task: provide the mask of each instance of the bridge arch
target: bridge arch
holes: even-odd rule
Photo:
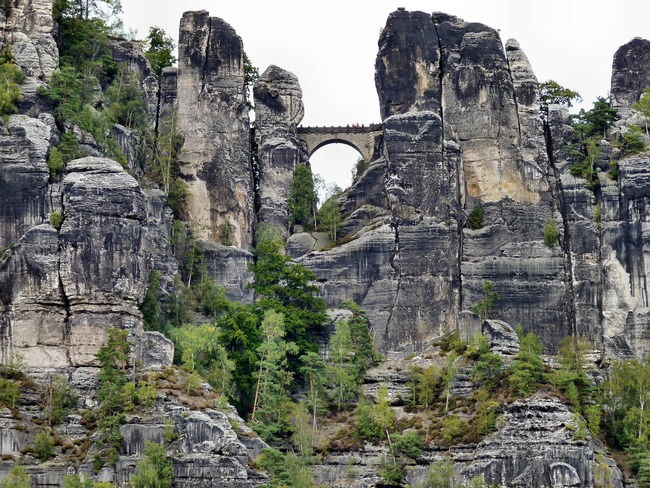
[[[365,161],[370,161],[374,153],[376,138],[383,133],[381,124],[372,124],[368,126],[338,127],[298,127],[297,132],[298,137],[304,141],[307,147],[308,155],[311,156],[315,151],[324,146],[337,143],[348,145],[360,153]]]

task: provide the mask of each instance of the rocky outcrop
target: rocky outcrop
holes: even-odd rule
[[[307,156],[296,134],[296,128],[304,116],[301,88],[295,75],[274,65],[265,70],[256,83],[254,89],[256,124],[255,137],[259,171],[259,203],[258,216],[259,222],[288,230],[290,209],[288,205],[294,168],[299,164],[306,164],[308,160]]]
[[[10,3],[12,7],[10,16],[0,15],[0,28],[4,34],[3,39],[8,40],[17,65],[21,67],[27,76],[43,80],[48,79],[59,67],[59,55],[57,45],[53,36],[54,32],[53,8],[54,0],[17,0]]]
[[[60,231],[60,277],[70,314],[68,322],[71,359],[74,365],[84,365],[94,361],[94,356],[109,327],[127,328],[138,338],[142,328],[138,306],[145,294],[148,275],[151,265],[144,240],[147,211],[146,198],[135,179],[126,173],[120,165],[112,160],[97,158],[85,158],[70,162],[67,167],[68,174],[63,182],[63,224]]]
[[[253,192],[253,177],[250,156],[249,118],[244,89],[244,54],[242,40],[229,25],[221,19],[209,17],[207,11],[185,12],[181,21],[178,50],[179,64],[177,82],[178,129],[184,141],[180,156],[182,176],[189,185],[188,215],[199,238],[221,244],[220,229],[224,226],[233,226],[232,244],[245,249],[249,248],[252,242],[254,217]]]
[[[585,488],[595,486],[594,476],[602,477],[607,473],[607,479],[598,479],[605,486],[623,488],[622,475],[618,468],[609,466],[612,461],[597,453],[597,447],[580,427],[576,416],[556,398],[535,397],[522,401],[516,401],[504,407],[502,425],[498,431],[481,442],[472,450],[461,448],[451,450],[458,470],[466,480],[482,474],[487,483],[499,486],[533,486],[543,488],[566,486]]]
[[[17,243],[28,229],[45,221],[50,207],[48,195],[49,169],[47,163],[47,156],[52,135],[51,127],[41,120],[19,115],[12,115],[0,134],[0,249],[4,250]]]
[[[616,52],[613,59],[611,85],[612,105],[619,107],[629,107],[638,101],[645,88],[650,85],[650,41],[637,37],[620,47]]]

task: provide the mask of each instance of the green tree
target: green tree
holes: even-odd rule
[[[177,61],[173,54],[175,48],[173,39],[167,35],[165,31],[159,27],[154,26],[150,28],[147,40],[147,48],[145,51],[145,56],[148,60],[153,70],[160,79],[164,68],[172,66]]]
[[[328,319],[325,313],[326,306],[324,300],[316,296],[320,289],[315,284],[317,275],[300,264],[292,264],[290,258],[283,254],[283,241],[277,229],[263,227],[258,230],[258,237],[254,253],[256,261],[248,268],[254,273],[254,280],[250,287],[255,291],[258,309],[263,310],[274,310],[283,315],[287,342],[295,343],[297,347],[296,352],[289,352],[288,359],[291,371],[298,372],[303,365],[299,358],[310,351],[316,352],[318,348],[313,337],[322,330]]]
[[[640,98],[636,103],[632,105],[632,108],[640,112],[644,120],[646,136],[650,136],[648,129],[648,123],[650,120],[650,86],[645,88],[643,93]]]
[[[162,273],[158,270],[152,270],[149,276],[147,290],[147,291],[139,310],[143,313],[143,319],[148,330],[150,330],[162,332],[163,328],[160,319],[160,305],[158,296],[161,286],[161,281]]]
[[[294,167],[293,176],[288,203],[291,211],[290,220],[291,229],[296,225],[302,225],[306,231],[313,231],[318,199],[315,189],[311,171],[307,165],[299,164]]]
[[[97,356],[100,362],[100,370],[98,375],[99,385],[97,396],[99,407],[97,411],[99,430],[98,446],[99,450],[94,460],[95,468],[98,469],[107,464],[114,465],[118,458],[123,439],[119,428],[126,420],[124,413],[125,398],[123,392],[124,388],[127,383],[127,367],[130,355],[130,345],[128,341],[128,331],[114,328],[109,329],[106,344],[99,349]]]
[[[453,461],[449,458],[445,458],[435,462],[430,465],[427,475],[427,488],[454,488],[455,484],[455,473]]]
[[[353,360],[354,359],[352,341],[349,324],[346,320],[338,320],[335,325],[335,331],[330,339],[328,361],[328,377],[330,381],[331,389],[333,395],[337,402],[339,412],[343,402],[352,400],[357,392],[359,385],[354,371]]]
[[[418,403],[425,408],[431,407],[437,397],[437,394],[440,388],[440,384],[443,377],[443,372],[442,368],[434,364],[422,370],[422,372],[419,376],[417,384]]]
[[[466,223],[467,227],[473,230],[477,230],[483,227],[484,211],[480,205],[475,205],[472,209],[467,219]]]
[[[645,150],[646,146],[641,129],[633,124],[628,127],[628,129],[622,136],[618,143],[622,153],[622,156],[641,152]]]
[[[495,303],[500,298],[499,294],[495,291],[495,287],[494,283],[486,279],[482,284],[483,298],[476,303],[471,309],[475,313],[480,316],[483,321],[491,318],[491,313]]]
[[[6,478],[0,481],[0,488],[31,488],[32,484],[31,477],[27,473],[26,469],[19,462],[15,462],[12,468]]]
[[[520,340],[520,350],[509,369],[508,383],[510,389],[513,394],[523,396],[528,396],[535,392],[545,377],[543,360],[541,359],[542,347],[536,336],[533,332],[524,333],[520,324],[517,328],[517,334]]]
[[[332,241],[336,241],[337,237],[342,221],[341,213],[338,201],[341,193],[340,189],[334,192],[323,204],[319,210],[317,219],[319,223],[319,229],[326,231]]]
[[[557,244],[557,240],[559,233],[556,224],[554,220],[548,220],[544,226],[543,232],[544,242],[547,247],[552,248]]]
[[[19,85],[25,80],[25,76],[21,69],[11,61],[0,64],[0,116],[4,117],[12,113],[16,113],[18,109],[16,104],[23,98],[22,91]]]
[[[573,106],[573,102],[581,102],[582,99],[578,92],[572,90],[564,87],[552,80],[548,80],[539,84],[540,94],[540,103],[543,105],[555,104],[564,105],[569,108]]]
[[[588,111],[581,109],[578,115],[570,118],[580,140],[583,141],[592,136],[605,137],[607,129],[613,124],[617,117],[617,113],[616,109],[612,107],[609,101],[603,97],[598,97],[593,104],[593,108]]]
[[[146,440],[144,450],[144,458],[138,462],[136,474],[132,475],[131,484],[134,488],[171,488],[173,480],[173,468],[172,461],[166,455],[165,448],[161,445]]]
[[[283,407],[288,401],[288,389],[293,377],[293,372],[289,370],[287,362],[287,352],[296,352],[297,348],[295,344],[285,341],[284,315],[273,310],[266,310],[262,322],[261,327],[264,340],[258,348],[259,363],[259,369],[256,376],[256,386],[251,421],[264,423],[263,430],[267,437],[272,439],[287,428],[283,424],[284,418]]]
[[[117,75],[105,92],[106,104],[105,114],[107,112],[109,121],[118,123],[129,128],[138,129],[143,133],[146,131],[149,123],[147,112],[147,108],[141,83],[139,76],[128,72],[125,67],[121,67],[118,71]]]
[[[76,406],[78,401],[76,393],[70,386],[65,376],[59,375],[49,379],[51,380],[46,392],[47,415],[49,426],[51,427],[60,423],[69,410]]]

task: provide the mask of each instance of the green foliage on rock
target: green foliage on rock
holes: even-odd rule
[[[475,305],[471,307],[471,310],[481,317],[482,321],[491,318],[491,313],[495,303],[499,300],[500,296],[495,290],[495,286],[493,282],[488,280],[485,280],[482,285],[483,297]]]
[[[16,462],[11,469],[8,474],[6,478],[0,481],[0,488],[32,488],[32,483],[31,476],[28,475],[26,469],[20,463]]]
[[[511,366],[508,368],[508,383],[511,393],[517,396],[528,397],[536,391],[538,387],[545,379],[544,363],[541,357],[542,347],[533,331],[524,334],[522,326],[518,324],[517,329],[517,334],[520,340],[520,350]]]
[[[572,90],[564,87],[553,80],[548,80],[539,84],[540,93],[540,103],[543,105],[555,104],[564,105],[569,108],[572,107],[574,102],[581,102],[582,99],[578,92]]]
[[[176,59],[173,54],[174,52],[174,42],[172,38],[166,34],[164,30],[156,26],[150,27],[147,39],[147,48],[145,51],[145,56],[148,60],[153,70],[160,79],[163,69],[171,66],[175,63]]]
[[[632,108],[640,112],[644,120],[646,136],[650,136],[648,129],[648,123],[650,120],[650,85],[644,89],[643,93],[638,101],[634,104],[633,104]]]
[[[20,386],[19,382],[14,379],[8,378],[4,378],[0,377],[0,405],[8,408],[12,410],[16,408],[21,395]]]
[[[19,85],[25,80],[25,76],[21,69],[10,60],[0,64],[0,116],[5,116],[18,112],[17,104],[23,97],[22,92]]]
[[[340,229],[342,221],[341,211],[338,202],[341,192],[340,190],[334,192],[322,205],[319,210],[317,218],[319,225],[319,229],[327,232],[332,241],[336,241],[338,233]]]
[[[549,220],[544,224],[543,234],[544,242],[547,247],[552,248],[556,246],[559,233],[557,226],[554,220]]]
[[[48,430],[42,430],[38,432],[35,438],[34,447],[34,453],[37,458],[41,461],[46,461],[52,457],[53,453],[54,441],[51,434]]]
[[[480,205],[475,205],[468,216],[466,224],[468,228],[473,230],[477,230],[483,227],[484,211]]]
[[[61,228],[64,220],[63,214],[59,211],[54,211],[50,213],[49,218],[51,226],[55,228],[58,232]]]
[[[646,145],[642,131],[638,126],[633,124],[628,127],[628,129],[622,136],[618,143],[618,145],[621,150],[621,156],[638,153],[643,151],[646,149]]]
[[[298,488],[311,488],[316,487],[313,478],[310,472],[301,459],[291,452],[284,454],[277,449],[269,448],[263,449],[259,460],[259,464],[261,468],[272,475],[271,480],[265,485],[269,488],[283,488],[287,487]]]
[[[131,477],[131,486],[134,488],[171,488],[173,480],[173,468],[172,461],[166,455],[165,448],[161,445],[146,440],[144,450],[144,458],[137,463],[136,473]]]
[[[287,202],[291,211],[290,218],[290,223],[292,228],[296,225],[301,225],[307,231],[313,230],[318,200],[311,171],[307,165],[301,164],[297,164],[294,169],[289,198]]]
[[[148,330],[163,332],[163,329],[160,318],[160,305],[158,296],[160,290],[162,273],[158,270],[152,270],[149,276],[148,281],[147,291],[139,310],[142,312],[144,322]]]

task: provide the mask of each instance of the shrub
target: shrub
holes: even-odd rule
[[[19,463],[15,463],[13,467],[7,476],[4,480],[0,481],[0,488],[31,488],[32,485],[31,478],[27,473],[26,469],[21,465]]]
[[[54,444],[53,439],[49,431],[43,430],[36,435],[34,447],[34,452],[37,458],[42,461],[45,461],[52,457],[53,453],[53,446]]]
[[[55,147],[53,147],[50,152],[48,159],[48,165],[50,172],[50,178],[52,182],[62,173],[64,169],[64,165],[63,158],[60,151]]]
[[[393,451],[397,455],[402,455],[413,459],[417,459],[421,455],[424,445],[420,436],[412,432],[405,432],[404,434],[392,436]]]
[[[545,376],[544,371],[544,364],[541,357],[542,347],[534,333],[530,332],[525,336],[520,324],[517,328],[517,333],[520,338],[520,350],[509,370],[508,381],[511,393],[520,396],[526,397],[535,392]]]
[[[475,205],[472,209],[467,219],[466,226],[473,230],[477,230],[483,227],[484,212],[481,206]]]
[[[77,405],[77,395],[70,386],[64,376],[56,376],[52,381],[50,389],[46,392],[48,408],[48,418],[53,426],[60,423],[67,411]]]
[[[25,75],[17,65],[10,61],[0,65],[0,115],[5,116],[14,113],[18,111],[16,104],[22,99],[22,92],[19,86],[25,79]]]
[[[450,445],[462,436],[463,431],[466,426],[465,422],[462,421],[461,418],[456,415],[448,415],[443,418],[442,425],[442,435],[445,445]]]
[[[140,460],[137,465],[137,471],[130,481],[133,488],[171,488],[173,479],[173,468],[172,461],[166,457],[165,448],[161,445],[146,441],[144,451],[144,459]]]
[[[20,397],[20,388],[19,383],[15,380],[0,377],[0,404],[8,408],[12,409],[16,408],[18,401]]]
[[[627,132],[623,134],[621,139],[618,141],[618,145],[621,150],[622,155],[632,154],[644,151],[646,147],[641,128],[635,125],[630,125]]]
[[[400,462],[384,462],[381,470],[380,475],[383,479],[385,485],[390,486],[402,486],[406,476],[406,468],[404,464]]]
[[[61,212],[59,211],[53,211],[55,212],[51,212],[49,217],[50,223],[58,232],[61,229],[64,218]]]
[[[556,245],[558,237],[558,230],[555,221],[549,219],[545,224],[543,232],[544,239],[544,243],[545,243],[547,247],[552,248]]]

